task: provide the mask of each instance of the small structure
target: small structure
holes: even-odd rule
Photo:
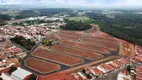
[[[12,73],[11,78],[14,80],[23,80],[28,76],[32,74],[32,73],[21,68],[18,68],[17,70]]]

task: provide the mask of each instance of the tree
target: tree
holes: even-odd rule
[[[47,46],[51,46],[53,41],[51,40],[44,40],[42,43],[42,44]]]
[[[130,73],[131,69],[131,66],[129,65],[128,64],[127,68],[126,68],[129,73]]]
[[[8,72],[10,75],[15,71],[17,70],[17,67],[13,66],[11,66],[9,71]]]
[[[38,77],[34,74],[32,74],[29,79],[30,80],[36,80],[37,78]]]
[[[66,23],[66,25],[61,27],[61,29],[66,30],[73,30],[78,31],[87,30],[91,28],[90,23],[91,25],[91,21],[74,21],[66,20],[67,25]]]
[[[2,80],[4,79],[0,77],[0,80]]]

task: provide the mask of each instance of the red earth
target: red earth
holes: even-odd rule
[[[60,44],[61,44],[74,47],[77,48],[84,49],[85,50],[89,50],[97,52],[100,52],[104,54],[110,54],[110,52],[104,48],[103,48],[99,46],[86,44],[78,42],[69,41],[65,40],[61,41]]]
[[[67,35],[79,37],[83,36],[84,34],[81,33],[77,31],[69,31],[65,30],[67,31],[62,31],[57,34],[62,34]]]
[[[61,38],[61,39],[74,40],[74,41],[79,39],[79,37],[78,36],[74,36],[61,34],[59,34],[55,35]]]
[[[103,55],[98,53],[85,50],[78,49],[65,46],[61,45],[56,45],[54,46],[50,49],[56,50],[69,54],[77,56],[83,57],[87,59],[93,60],[98,59],[103,57]]]
[[[51,72],[60,70],[60,66],[56,64],[49,62],[48,62],[34,58],[30,57],[25,60],[25,65],[30,68],[38,72],[43,74],[50,73]],[[47,66],[48,66],[48,67],[47,68]]]
[[[118,46],[118,44],[112,42],[107,40],[97,39],[98,38],[94,39],[93,39],[83,38],[85,39],[81,40],[81,42],[90,44],[95,45],[100,45],[104,47],[110,49],[108,50],[116,51]]]
[[[72,66],[82,63],[84,60],[80,58],[73,57],[68,55],[56,52],[51,51],[44,49],[38,48],[40,49],[35,50],[32,54],[34,56],[44,59],[52,61],[63,64],[68,66]]]

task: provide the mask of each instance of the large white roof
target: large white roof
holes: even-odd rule
[[[4,73],[2,73],[2,75],[0,77],[4,80],[13,80],[13,79],[9,77],[9,76]]]
[[[32,74],[32,73],[21,68],[18,68],[17,70],[12,73],[11,78],[15,80],[24,80],[24,78],[31,74]]]

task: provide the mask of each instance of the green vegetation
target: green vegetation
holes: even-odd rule
[[[142,46],[142,26],[141,28],[142,24],[142,15],[138,14],[126,13],[113,14],[109,15],[104,15],[100,13],[92,13],[94,12],[86,14],[91,18],[95,20],[93,21],[95,24],[99,24],[100,28],[103,32],[109,33],[109,34],[122,39],[126,40],[135,44],[140,45]]]
[[[40,15],[39,12],[38,12],[31,10],[25,10],[21,12],[20,11],[19,15],[18,15],[14,18],[19,19],[20,19],[32,17],[36,17]]]
[[[17,23],[19,22],[16,22],[11,25],[16,26],[28,26],[37,24],[46,23],[59,22],[59,20],[54,21],[50,21],[40,20],[30,20],[32,21],[27,21]]]
[[[133,78],[136,79],[136,73],[135,75],[136,71],[136,65],[131,64],[133,65],[128,65],[127,64],[126,69]]]
[[[16,19],[20,19],[32,17],[43,16],[52,16],[56,14],[58,14],[69,13],[73,11],[71,9],[59,8],[50,8],[46,9],[34,9],[28,10],[24,10],[19,13],[20,14],[15,17]]]
[[[44,40],[43,42],[42,40],[42,45],[47,46],[51,46],[55,44],[58,44],[60,42],[57,40]]]
[[[0,14],[0,20],[5,20],[3,21],[7,20],[10,20],[11,17],[8,15],[4,14]]]
[[[21,36],[17,36],[15,37],[10,39],[11,41],[23,47],[28,50],[30,50],[37,44],[35,42],[30,40],[31,39],[25,39],[25,38]]]
[[[34,74],[32,74],[28,80],[36,80],[37,78],[38,77]]]
[[[8,15],[4,14],[0,14],[0,26],[1,26],[8,24],[4,21],[9,20],[10,20],[11,17]]]
[[[11,69],[7,72],[11,75],[15,70],[16,72],[17,68],[18,67],[13,66],[9,68]]]
[[[41,42],[43,43],[42,44],[46,46],[51,46],[53,42],[53,40],[45,40]]]
[[[84,68],[81,72],[85,75],[86,75],[88,79],[91,79],[93,76],[93,74],[90,74],[86,73],[86,70]]]
[[[86,17],[70,17],[72,18],[65,19],[65,21],[67,24],[66,25],[61,27],[61,29],[66,30],[74,30],[78,31],[87,30],[91,28],[90,24],[93,22],[90,18]]]
[[[1,20],[0,21],[0,26],[3,26],[7,24],[7,23]]]
[[[88,17],[68,17],[70,18],[66,18],[70,21],[87,21],[91,19]]]

